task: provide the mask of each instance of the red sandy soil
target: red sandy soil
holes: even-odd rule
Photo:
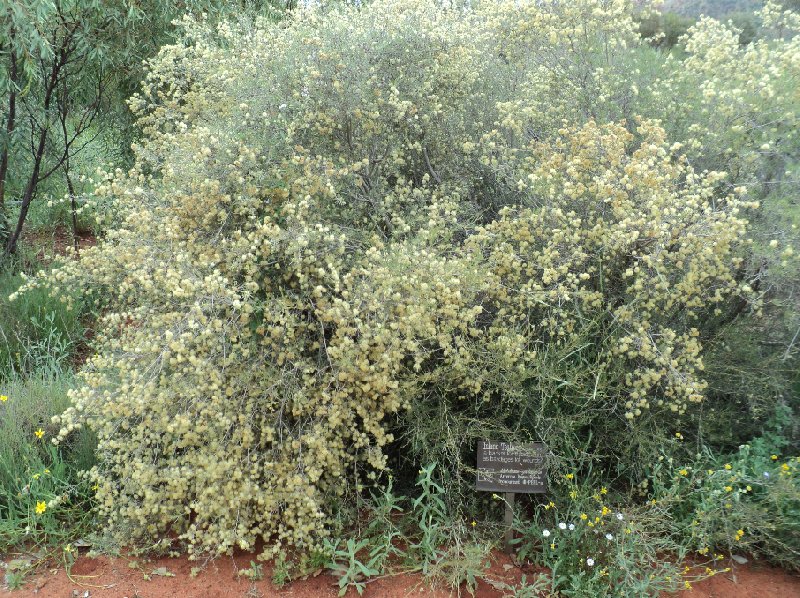
[[[106,557],[90,558],[82,555],[72,566],[70,580],[63,566],[47,569],[29,580],[22,589],[14,591],[0,590],[0,597],[40,596],[44,598],[233,598],[268,598],[272,597],[313,598],[334,598],[339,594],[335,578],[325,573],[294,581],[282,588],[275,587],[271,582],[271,565],[264,564],[264,580],[252,582],[237,573],[248,568],[253,557],[249,554],[212,561],[195,578],[190,575],[191,569],[199,564],[183,558],[162,558],[149,561]],[[800,578],[782,570],[750,564],[742,566],[732,563],[733,570],[695,584],[692,590],[675,595],[680,598],[800,598]],[[459,595],[445,588],[433,589],[425,585],[420,575],[408,573],[377,579],[367,583],[363,596],[367,598],[396,598],[410,596],[442,598]],[[522,571],[503,554],[497,554],[486,578],[498,582],[512,584],[519,581]],[[482,580],[475,594],[478,598],[500,598],[504,593]],[[352,588],[346,596],[358,596]],[[469,595],[465,590],[460,595]]]
[[[69,248],[74,248],[75,240],[72,231],[61,226],[52,231],[33,231],[27,232],[23,235],[25,244],[37,248],[36,258],[40,263],[45,264],[49,262],[53,255],[58,255],[62,256],[66,254]],[[79,231],[77,237],[77,242],[79,250],[96,245],[97,240],[93,233],[89,231]]]
[[[24,230],[20,242],[30,249],[31,253],[26,252],[19,254],[27,260],[26,265],[34,270],[51,264],[56,256],[64,257],[68,254],[75,256],[74,250],[77,241],[78,258],[82,250],[96,245],[98,241],[95,235],[90,231],[79,231],[76,239],[71,229],[59,226],[52,230]]]

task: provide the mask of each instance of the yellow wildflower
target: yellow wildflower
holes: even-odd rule
[[[46,510],[47,506],[45,501],[37,501],[37,503],[35,509],[36,514],[43,514]]]
[[[40,428],[39,428],[34,433],[37,438],[40,439],[44,436],[44,431]]]

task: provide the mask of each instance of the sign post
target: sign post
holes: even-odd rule
[[[504,539],[504,549],[507,555],[511,555],[513,552],[512,539],[513,541],[513,524],[515,493],[511,492],[507,492],[505,495],[505,506],[504,521],[506,528]]]
[[[479,441],[477,453],[477,469],[476,490],[503,492],[505,501],[505,513],[504,522],[506,526],[505,541],[505,550],[507,554],[512,554],[513,524],[513,508],[516,493],[546,493],[546,479],[545,448],[543,443],[514,443],[487,441]]]

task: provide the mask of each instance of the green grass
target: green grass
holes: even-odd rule
[[[52,377],[70,369],[75,350],[83,338],[84,328],[81,322],[79,310],[69,310],[58,298],[50,297],[47,289],[36,289],[21,295],[14,301],[9,301],[9,295],[18,289],[24,280],[20,274],[0,270],[0,357],[0,382],[31,373]]]
[[[70,541],[85,532],[90,522],[89,506],[91,491],[88,484],[79,474],[94,465],[95,437],[86,429],[78,430],[59,446],[52,445],[51,439],[58,433],[58,425],[51,422],[52,417],[61,413],[69,404],[68,392],[75,379],[67,373],[54,378],[34,377],[25,380],[17,379],[0,383],[0,407],[0,526],[0,554],[22,544],[29,546],[50,546]],[[46,504],[44,512],[37,513],[37,505]]]

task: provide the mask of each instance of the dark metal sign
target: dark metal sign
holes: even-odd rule
[[[476,490],[495,491],[511,493],[547,493],[546,477],[546,451],[543,443],[514,443],[487,441],[479,441],[477,453],[477,475]]]

